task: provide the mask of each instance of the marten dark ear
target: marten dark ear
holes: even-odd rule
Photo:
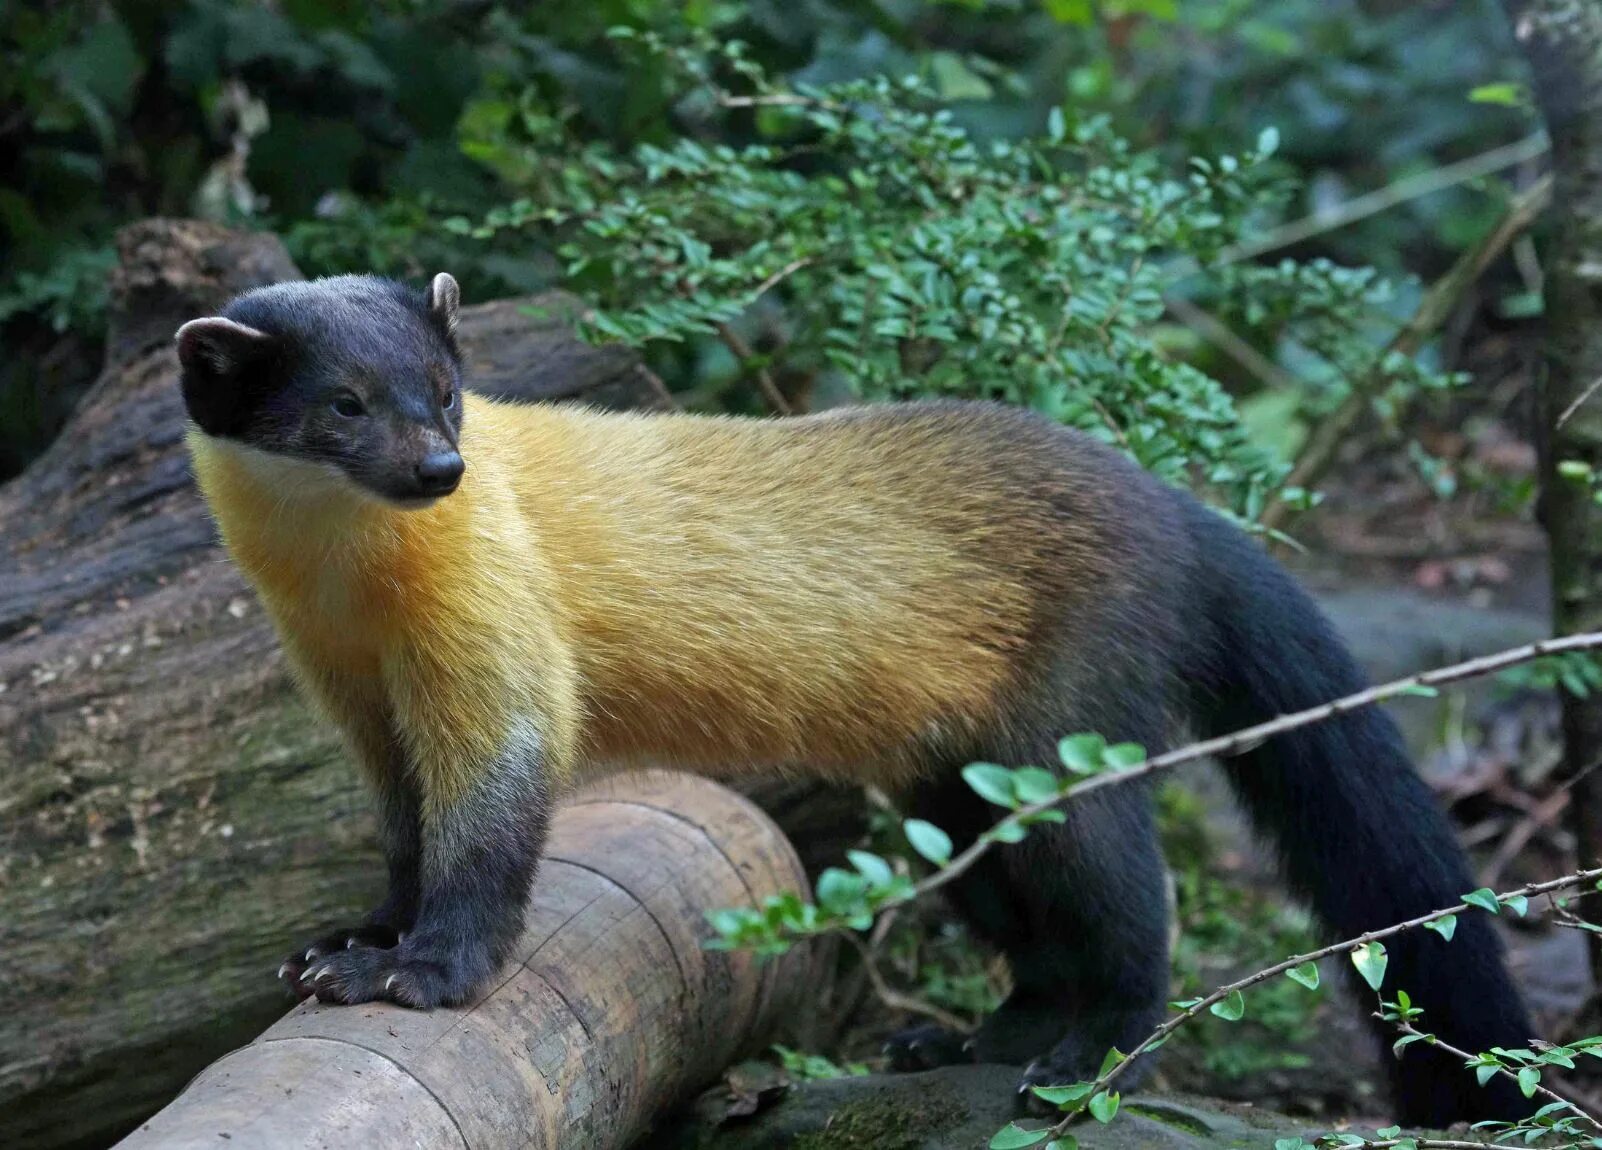
[[[210,435],[236,434],[258,389],[244,386],[246,379],[266,363],[277,347],[276,338],[259,330],[222,317],[206,317],[185,323],[176,334],[185,403],[193,420]]]
[[[457,326],[460,301],[460,291],[458,283],[450,274],[441,272],[434,277],[427,291],[425,302],[430,313],[453,345]]]

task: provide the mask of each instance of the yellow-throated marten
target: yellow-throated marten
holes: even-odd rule
[[[1256,544],[1191,498],[1152,479],[1111,449],[1019,409],[964,403],[883,405],[786,420],[619,414],[491,402],[462,392],[455,280],[440,274],[423,293],[380,278],[349,276],[256,289],[177,333],[195,469],[231,554],[257,588],[306,689],[343,730],[379,798],[391,893],[367,922],[297,951],[280,973],[297,991],[340,1003],[385,999],[420,1007],[464,1001],[489,979],[519,933],[553,795],[589,765],[652,761],[718,774],[794,768],[884,785],[959,840],[971,839],[996,816],[959,778],[967,762],[1052,763],[1058,737],[1083,730],[1162,749],[1184,725],[1211,736],[1359,689],[1361,673],[1308,598]],[[1161,865],[1147,792],[1128,785],[1067,806],[1065,824],[1036,826],[1024,843],[993,851],[957,888],[962,912],[1009,957],[1016,989],[970,1044],[925,1027],[891,1041],[898,1066],[976,1058],[1029,1064],[1026,1083],[1091,1078],[1112,1045],[1127,1050],[1162,1017],[1169,984]],[[1473,884],[1447,821],[1409,765],[1391,720],[1373,709],[1273,739],[1226,764],[1248,810],[1277,840],[1289,878],[1337,935],[1353,935],[1451,904]],[[1422,930],[1392,937],[1386,990],[1406,989],[1432,1032],[1468,1051],[1525,1044],[1532,1034],[1488,920],[1468,915],[1450,942]],[[1482,1090],[1454,1059],[1415,1043],[1394,1065],[1405,1118],[1431,1123],[1528,1111],[1500,1080]]]

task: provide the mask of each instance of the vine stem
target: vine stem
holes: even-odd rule
[[[1343,953],[1349,953],[1376,941],[1473,909],[1469,903],[1458,904],[1286,959],[1243,978],[1219,987],[1207,995],[1194,1001],[1158,1026],[1130,1051],[1125,1058],[1094,1080],[1087,1098],[1104,1091],[1141,1057],[1160,1045],[1175,1031],[1201,1012],[1233,995],[1303,964]],[[1521,897],[1528,898],[1572,888],[1602,879],[1602,867],[1577,872],[1496,895],[1498,903]],[[1079,1117],[1076,1112],[1064,1118],[1053,1130],[1060,1132]],[[1438,1043],[1453,1053],[1462,1052]]]
[[[1360,691],[1339,699],[1143,760],[1123,770],[1107,771],[1084,780],[1058,795],[1019,807],[1002,821],[1025,822],[1070,800],[1108,786],[1119,785],[1207,757],[1236,755],[1271,737],[1328,720],[1371,705],[1427,688],[1467,679],[1554,654],[1602,647],[1602,632],[1587,632],[1543,641],[1432,670]],[[982,836],[943,867],[917,883],[902,902],[920,897],[952,882],[974,866],[996,841],[993,831]]]
[[[1420,1031],[1405,1021],[1393,1020],[1392,1025],[1399,1031],[1405,1034],[1418,1036],[1438,1048],[1463,1059],[1465,1063],[1474,1062],[1474,1056],[1430,1034]],[[1602,1128],[1602,1124],[1570,1099],[1565,1098],[1549,1088],[1536,1084],[1534,1092],[1569,1108],[1594,1127]],[[1497,1067],[1497,1073],[1522,1086],[1514,1072],[1504,1067]],[[1385,1022],[1383,1014],[1376,1011],[1373,1016]]]

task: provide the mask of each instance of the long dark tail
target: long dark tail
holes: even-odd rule
[[[1375,707],[1278,736],[1224,763],[1234,788],[1259,830],[1273,836],[1288,879],[1337,938],[1350,937],[1456,903],[1475,885],[1446,815],[1411,766],[1395,723]],[[1331,626],[1304,591],[1254,542],[1199,505],[1191,505],[1191,527],[1198,544],[1204,606],[1195,628],[1210,641],[1191,666],[1197,718],[1206,735],[1219,735],[1363,689],[1366,679]],[[1472,1054],[1495,1046],[1524,1047],[1534,1032],[1504,964],[1503,949],[1486,913],[1472,911],[1460,916],[1451,942],[1421,927],[1384,940],[1390,958],[1381,992],[1388,1001],[1403,989],[1424,1012],[1417,1026]],[[1503,1077],[1481,1088],[1461,1060],[1417,1041],[1390,1063],[1401,1121],[1434,1127],[1465,1119],[1513,1118],[1535,1108]],[[1399,1035],[1380,1026],[1386,1045]]]

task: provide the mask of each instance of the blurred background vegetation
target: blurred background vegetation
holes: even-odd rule
[[[558,161],[524,145],[554,121],[573,139],[627,149],[685,139],[744,143],[752,123],[699,117],[675,87],[668,62],[641,55],[606,34],[614,25],[740,40],[777,83],[822,85],[881,75],[920,75],[977,143],[1041,135],[1054,105],[1109,117],[1113,132],[1180,165],[1189,156],[1250,151],[1265,126],[1278,129],[1277,163],[1296,183],[1264,229],[1525,138],[1533,131],[1502,17],[1492,0],[879,0],[552,0],[525,6],[454,0],[125,3],[6,4],[0,23],[0,477],[14,472],[52,436],[98,363],[104,281],[116,227],[150,214],[194,215],[280,231],[307,275],[362,269],[411,277],[450,267],[472,300],[532,291],[559,282],[564,264],[537,235],[512,245],[445,228],[548,186]],[[1499,214],[1502,198],[1471,179],[1309,239],[1284,253],[1376,267],[1388,276],[1434,276]],[[1184,351],[1246,398],[1264,385],[1205,345]],[[686,355],[660,367],[674,390],[693,389],[728,363]],[[1522,284],[1509,281],[1502,305],[1514,317],[1539,306]],[[1292,341],[1266,349],[1292,379],[1307,373]],[[1264,397],[1259,424],[1287,413],[1285,397]],[[1404,317],[1415,299],[1404,286],[1389,306]]]

